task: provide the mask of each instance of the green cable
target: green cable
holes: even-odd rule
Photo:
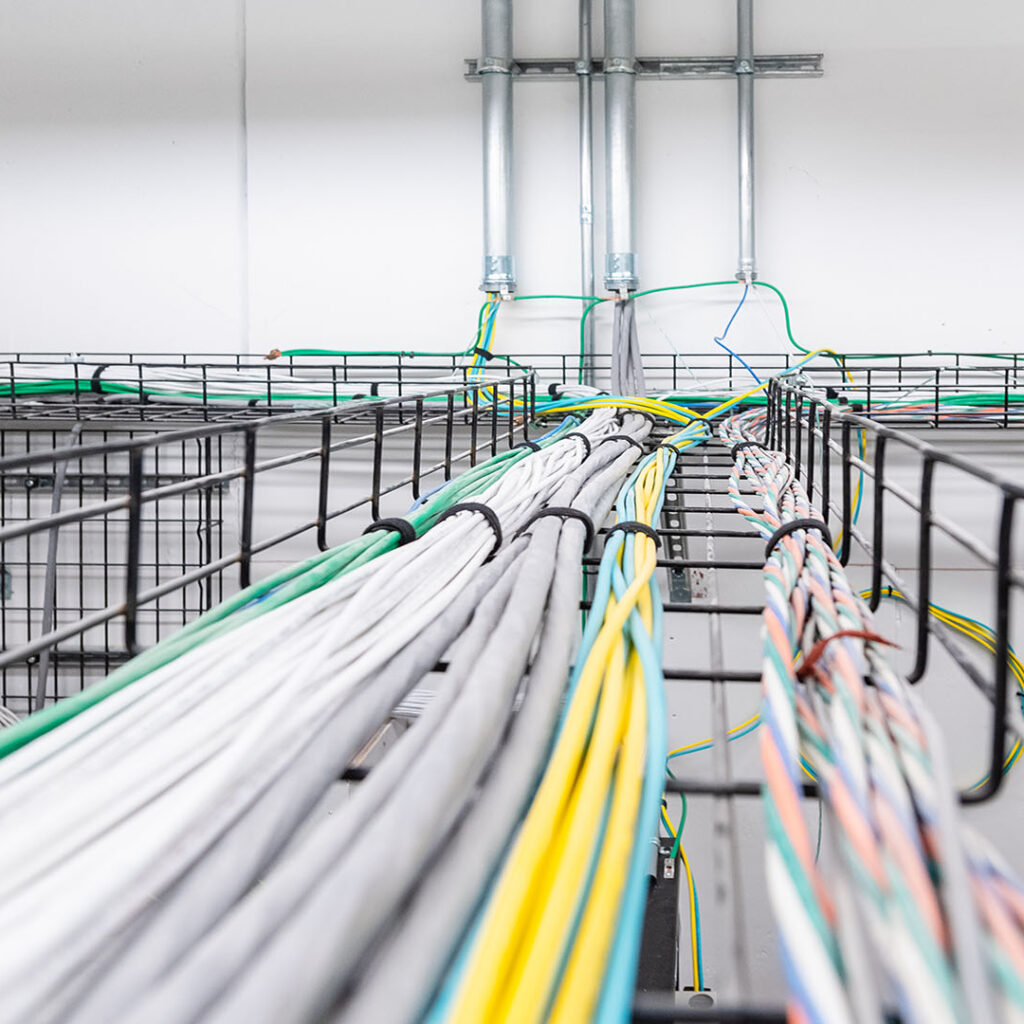
[[[725,281],[705,282],[683,285],[667,286],[636,292],[631,295],[633,299],[657,293],[727,285],[736,285],[738,281],[734,279]],[[578,384],[583,382],[583,364],[585,344],[585,326],[586,320],[593,308],[600,303],[615,300],[610,298],[597,298],[584,309],[580,322],[579,359],[579,367]]]
[[[216,638],[353,570],[397,546],[398,538],[393,532],[378,535],[368,534],[280,571],[267,579],[245,589],[204,614],[166,640],[137,656],[91,687],[32,714],[14,726],[0,732],[0,759],[135,681],[172,661],[203,643]],[[473,468],[444,490],[431,503],[407,517],[419,535],[429,529],[441,513],[467,496],[481,491],[515,464],[533,453],[526,449],[511,449]],[[576,422],[568,422],[542,444],[546,447],[575,426]]]
[[[674,862],[678,858],[681,842],[681,838],[688,811],[687,799],[685,793],[680,793],[681,801],[681,810],[679,823],[676,830],[676,834],[673,846],[670,855],[670,861]]]
[[[519,301],[539,299],[557,299],[577,301],[583,302],[606,301],[604,298],[595,296],[560,294],[536,294],[534,295],[516,295],[513,297],[514,301]]]

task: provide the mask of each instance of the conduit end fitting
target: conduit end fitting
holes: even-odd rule
[[[489,255],[484,257],[483,276],[480,290],[486,292],[496,292],[505,297],[514,292],[516,285],[514,257],[510,255]]]
[[[625,253],[606,253],[605,274],[604,285],[609,292],[619,293],[623,290],[633,291],[638,288],[639,283],[636,254],[631,252]]]

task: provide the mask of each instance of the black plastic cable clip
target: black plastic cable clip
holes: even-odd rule
[[[656,529],[648,524],[633,520],[619,521],[609,529],[609,536],[614,533],[620,531],[626,533],[642,534],[652,539],[657,547],[661,547],[661,538]]]
[[[512,450],[525,447],[535,452],[540,452],[542,449],[538,443],[531,440],[524,440],[514,446]]]
[[[601,439],[600,444],[616,440],[622,440],[627,442],[637,448],[643,454],[645,449],[643,444],[635,438],[627,434],[617,433],[605,437]]]
[[[372,523],[363,531],[363,535],[376,531],[393,531],[399,534],[399,547],[417,539],[417,531],[413,524],[401,517],[380,518]]]
[[[503,535],[499,519],[495,511],[487,504],[469,501],[455,504],[449,508],[438,517],[434,525],[438,525],[443,521],[463,511],[474,512],[484,517],[494,534],[494,544],[485,561],[491,561],[501,547],[503,540]]]
[[[477,346],[472,349],[473,354],[480,356],[486,360],[484,361],[491,361],[494,357],[494,353],[488,351],[479,346]]]
[[[531,515],[517,532],[516,536],[523,534],[536,521],[545,517],[555,516],[565,519],[571,518],[582,522],[586,529],[586,535],[583,550],[585,554],[590,549],[595,536],[595,527],[593,521],[586,513],[570,507],[552,506],[540,510]]]
[[[766,450],[764,446],[760,442],[749,440],[744,440],[733,445],[730,450],[731,459],[735,460],[738,452],[747,448],[758,448],[764,450]]]
[[[586,450],[586,457],[590,457],[592,450],[592,446],[589,438],[583,432],[574,431],[564,435],[563,440],[566,440],[570,438],[578,438],[584,443]]]
[[[800,529],[816,529],[823,534],[830,548],[834,545],[827,525],[824,521],[814,518],[800,518],[784,524],[775,531],[767,542],[765,553],[765,561],[770,557],[775,546],[786,536]]]

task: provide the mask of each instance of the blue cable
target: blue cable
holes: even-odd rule
[[[722,335],[714,338],[714,342],[739,362],[752,376],[756,383],[760,385],[762,381],[746,361],[723,343],[733,323],[745,302],[749,289],[749,285],[744,285],[743,293],[724,330]]]

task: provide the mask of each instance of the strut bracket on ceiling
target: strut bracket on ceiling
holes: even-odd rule
[[[733,56],[715,57],[637,57],[634,69],[639,78],[676,79],[717,79],[734,78],[737,73],[737,58]],[[754,57],[754,76],[758,78],[780,78],[821,77],[823,54],[770,55]],[[517,78],[573,81],[581,71],[575,58],[516,59],[511,66],[512,72]],[[478,59],[465,59],[465,79],[478,80],[481,70]],[[603,75],[603,59],[595,58],[590,63],[590,74]]]

